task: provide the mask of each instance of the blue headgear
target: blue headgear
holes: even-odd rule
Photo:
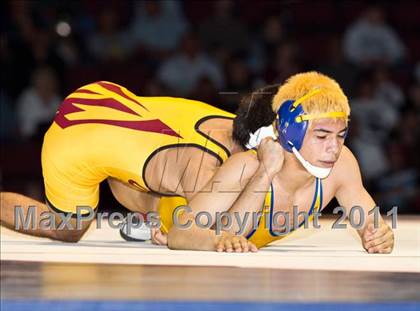
[[[296,100],[288,100],[283,103],[277,113],[277,126],[278,138],[280,143],[287,152],[292,152],[292,147],[295,147],[298,151],[301,149],[308,125],[308,120],[322,118],[347,117],[346,112],[331,112],[312,115],[306,114],[301,104],[305,100],[322,91],[320,89],[316,89]]]

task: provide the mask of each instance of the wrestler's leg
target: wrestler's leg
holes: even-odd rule
[[[20,194],[8,192],[1,192],[0,195],[0,224],[13,230],[16,230],[16,224],[23,219],[28,219],[29,228],[22,228],[24,224],[20,224],[18,232],[41,237],[45,237],[66,242],[78,242],[89,226],[92,220],[86,219],[80,219],[79,230],[77,227],[77,220],[73,218],[68,221],[69,226],[62,226],[65,228],[59,228],[63,220],[64,214],[60,215],[56,212],[52,210],[45,204]],[[46,213],[55,217],[55,223],[49,228],[45,228],[45,226],[41,226],[40,221],[44,218]],[[20,215],[21,219],[16,219],[15,207],[19,207]],[[32,209],[33,217],[28,217],[30,207],[36,207]],[[31,220],[35,219],[35,223]]]
[[[187,202],[185,198],[176,196],[178,197],[162,197],[159,202],[159,205],[157,211],[160,218],[160,228],[152,232],[152,240],[155,244],[162,245],[167,245],[167,234],[170,228],[173,224],[173,218],[175,211],[177,207],[187,205]]]
[[[133,189],[129,186],[113,178],[108,178],[109,185],[114,196],[120,203],[131,211],[138,212],[145,214],[149,212],[156,212],[160,220],[160,227],[150,229],[146,226],[141,226],[137,228],[131,228],[130,233],[127,232],[127,228],[120,229],[121,236],[125,239],[131,241],[141,241],[148,240],[149,234],[153,243],[159,245],[167,245],[167,233],[172,224],[172,215],[174,211],[178,206],[187,204],[186,200],[181,197],[161,197]]]
[[[126,208],[133,212],[139,212],[145,214],[152,212],[157,211],[157,207],[159,202],[160,197],[156,195],[132,188],[133,187],[129,186],[114,178],[108,178],[107,180],[110,187],[111,191],[118,202]]]
[[[108,183],[113,194],[117,201],[132,212],[140,212],[143,216],[150,212],[157,212],[157,208],[159,203],[159,196],[158,196],[135,189],[113,178],[108,178]],[[126,241],[146,241],[151,239],[154,244],[162,245],[166,245],[166,236],[162,234],[159,228],[149,228],[145,223],[146,219],[142,219],[141,225],[138,218],[133,217],[131,220],[132,224],[128,229],[128,219],[126,219],[124,225],[120,230],[120,234]]]

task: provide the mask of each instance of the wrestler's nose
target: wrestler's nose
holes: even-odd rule
[[[328,142],[327,148],[327,152],[334,155],[334,157],[338,154],[339,150],[340,144],[339,140],[336,138],[331,138]]]

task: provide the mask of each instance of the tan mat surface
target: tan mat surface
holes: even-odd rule
[[[109,263],[126,264],[228,266],[262,268],[289,269],[309,269],[357,271],[420,272],[420,217],[403,217],[399,216],[395,231],[396,245],[392,254],[368,254],[363,250],[357,233],[352,229],[331,229],[333,219],[321,219],[321,229],[301,229],[280,241],[253,254],[231,254],[211,252],[183,251],[173,251],[161,246],[156,246],[149,243],[126,242],[120,237],[117,229],[113,229],[104,222],[101,229],[95,229],[93,225],[82,241],[74,244],[64,243],[20,234],[1,227],[1,260],[53,262]]]

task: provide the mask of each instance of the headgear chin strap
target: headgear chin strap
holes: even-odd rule
[[[318,178],[323,179],[327,177],[330,173],[332,169],[333,168],[324,168],[312,165],[302,157],[302,155],[297,151],[295,147],[292,147],[292,151],[299,161],[305,168],[310,174]]]

